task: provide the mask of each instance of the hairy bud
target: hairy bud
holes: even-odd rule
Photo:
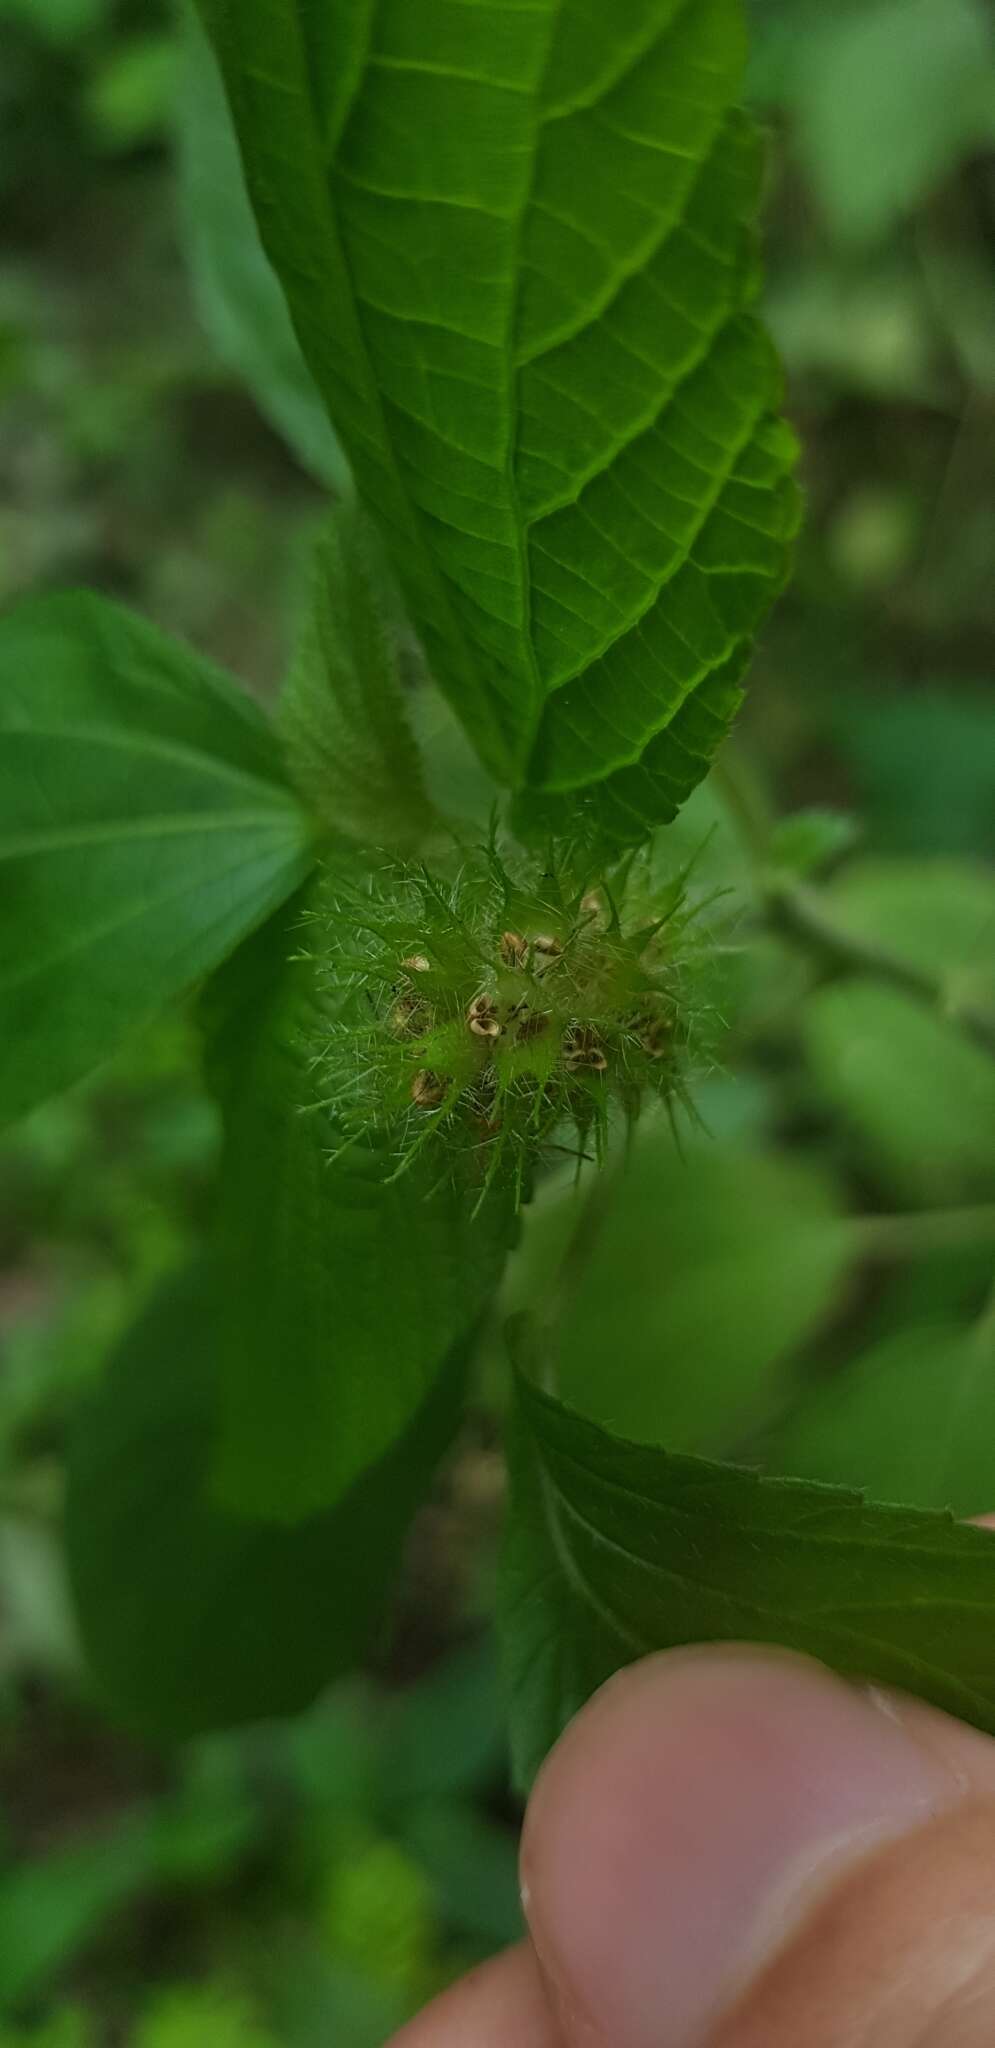
[[[470,1162],[485,1188],[499,1172],[512,1171],[520,1189],[542,1147],[574,1133],[582,1152],[590,1140],[600,1157],[613,1107],[632,1122],[646,1099],[685,1099],[690,1020],[690,918],[681,884],[669,888],[663,914],[627,924],[626,903],[631,877],[602,876],[571,885],[557,869],[514,866],[491,846],[471,856],[449,878],[408,866],[386,866],[357,888],[328,887],[325,907],[312,914],[313,951],[322,968],[331,1021],[311,1049],[321,1100],[332,1108],[348,1142],[372,1127],[394,1136],[399,1171],[430,1141]]]

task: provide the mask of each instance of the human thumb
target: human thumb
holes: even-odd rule
[[[533,1941],[566,2048],[799,2048],[990,2048],[995,2038],[995,1744],[928,1709],[857,1689],[803,1660],[749,1651],[706,1650],[654,1657],[611,1682],[579,1716],[544,1767],[529,1807],[523,1847],[523,1889]]]

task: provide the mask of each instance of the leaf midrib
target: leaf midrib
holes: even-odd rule
[[[151,897],[147,896],[119,907],[116,914],[97,926],[88,926],[81,932],[75,934],[66,946],[41,958],[35,954],[20,973],[0,977],[0,996],[27,985],[34,979],[42,977],[81,951],[100,943],[140,919],[163,908],[190,891],[190,876],[186,874],[178,884]],[[259,864],[258,850],[250,857],[219,871],[209,879],[213,888],[220,882],[231,883],[241,874]],[[197,928],[197,941],[200,946],[214,929],[230,921],[231,909],[230,904],[206,925]],[[294,865],[284,858],[274,872],[294,871]],[[152,1007],[156,1007],[158,999],[154,998]]]
[[[724,1592],[720,1587],[641,1556],[593,1524],[556,1483],[540,1451],[540,1462],[551,1540],[570,1582],[621,1642],[628,1642],[643,1657],[657,1646],[632,1634],[595,1592],[574,1556],[558,1518],[561,1508],[599,1548],[615,1552],[639,1571],[742,1611],[745,1607],[760,1620],[774,1624],[772,1640],[779,1639],[785,1621],[798,1620],[803,1626],[815,1620],[825,1636],[859,1649],[864,1643],[899,1661],[912,1673],[925,1675],[945,1690],[952,1689],[983,1718],[990,1715],[992,1700],[945,1667],[931,1664],[915,1650],[883,1641],[868,1629],[848,1623],[836,1608],[828,1610],[807,1606],[796,1615],[790,1608],[772,1609],[755,1599]],[[658,1511],[661,1505],[591,1471],[559,1445],[555,1455],[576,1466],[590,1484],[609,1487]],[[921,1603],[928,1609],[962,1607],[975,1614],[982,1604],[977,1601],[957,1601],[945,1594],[942,1603],[929,1598]],[[905,1594],[900,1601],[874,1603],[875,1612],[887,1604],[905,1613],[914,1602]],[[817,1535],[803,1539],[816,1546],[828,1540]],[[901,1546],[902,1557],[917,1555],[906,1546]],[[780,1537],[792,1540],[792,1530],[779,1533]],[[924,1553],[932,1562],[934,1552]]]
[[[88,846],[115,845],[146,839],[160,839],[188,835],[194,837],[215,831],[253,829],[304,842],[299,819],[290,802],[282,806],[217,812],[195,811],[185,813],[153,814],[140,818],[128,817],[53,831],[27,832],[12,838],[0,837],[0,861],[34,857]]]
[[[272,802],[293,805],[295,799],[289,785],[276,775],[269,777],[262,768],[258,770],[227,760],[221,755],[194,742],[171,739],[144,729],[127,726],[114,727],[91,723],[78,724],[60,720],[54,724],[35,722],[1,730],[6,744],[14,745],[42,741],[57,745],[71,742],[75,746],[88,746],[150,757],[184,769],[198,776],[249,788],[256,793],[259,802],[271,792]],[[274,752],[280,744],[275,729],[272,735]]]
[[[392,435],[388,428],[383,396],[373,369],[373,360],[362,315],[362,301],[356,286],[328,182],[328,169],[320,144],[322,129],[313,95],[299,0],[293,0],[291,9],[302,98],[310,116],[312,145],[318,177],[316,182],[323,195],[326,226],[346,281],[367,392],[381,427],[380,459],[386,449],[397,497],[406,511],[408,529],[416,539],[423,568],[442,602],[453,638],[471,669],[474,665],[474,654],[450,599],[447,584],[425,540],[421,520],[400,469]],[[371,63],[370,53],[378,10],[377,0],[373,0],[367,18],[367,47],[353,77],[349,97],[344,104],[335,141],[336,152],[352,115],[361,86]],[[488,708],[485,693],[480,696],[481,713],[489,718],[491,731],[507,757],[507,743]]]
[[[548,704],[557,690],[586,672],[606,649],[590,653],[584,666],[551,687],[540,673],[532,628],[533,598],[530,539],[542,518],[579,503],[584,487],[606,468],[603,463],[579,484],[570,498],[526,521],[522,510],[518,473],[523,412],[519,400],[520,381],[526,369],[588,330],[604,313],[640,266],[638,258],[623,278],[613,284],[602,302],[580,322],[545,340],[542,348],[523,357],[515,346],[522,282],[521,247],[528,214],[535,201],[535,185],[543,131],[548,125],[599,105],[618,86],[658,42],[670,40],[694,0],[683,0],[662,32],[656,24],[619,54],[617,67],[594,82],[587,94],[576,95],[564,105],[541,112],[543,90],[563,16],[564,0],[559,0],[552,15],[543,71],[532,100],[535,110],[530,171],[518,216],[513,250],[515,286],[509,297],[509,315],[505,337],[508,419],[506,478],[514,519],[523,611],[522,639],[527,655],[532,701],[521,764],[527,778]],[[690,190],[694,192],[724,124],[724,112],[717,116],[715,133]],[[677,227],[680,215],[661,233],[661,248]],[[675,393],[671,392],[654,414],[657,420]],[[662,582],[649,603],[657,602]],[[636,621],[613,638],[621,638]],[[613,466],[619,449],[606,466]],[[690,195],[685,195],[682,215]]]

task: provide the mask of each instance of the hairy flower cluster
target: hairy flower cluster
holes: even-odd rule
[[[333,1111],[347,1143],[373,1128],[389,1133],[400,1173],[427,1143],[445,1139],[476,1159],[483,1191],[504,1172],[513,1174],[519,1193],[540,1149],[574,1135],[574,1149],[602,1154],[613,1107],[631,1122],[647,1097],[682,1100],[689,1033],[687,907],[680,880],[651,920],[625,928],[626,875],[574,887],[554,868],[519,873],[491,847],[465,859],[449,880],[412,866],[385,867],[360,888],[329,889],[313,951],[325,984],[328,1037],[311,1051],[321,1100]]]

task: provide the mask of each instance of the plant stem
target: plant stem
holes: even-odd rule
[[[768,852],[774,821],[762,790],[744,761],[727,750],[711,770],[754,870],[762,914],[771,929],[803,945],[830,968],[840,972],[863,973],[891,983],[937,1011],[989,1054],[995,1056],[995,1010],[978,1004],[953,1002],[943,978],[839,923],[817,888],[777,872],[768,867]]]
[[[995,1013],[976,1004],[953,1004],[943,978],[837,922],[817,891],[802,883],[774,878],[769,881],[764,892],[765,913],[772,928],[799,941],[840,971],[861,972],[886,981],[921,1000],[957,1026],[988,1053],[995,1056]]]
[[[855,1255],[860,1257],[886,1260],[903,1258],[949,1249],[991,1246],[995,1252],[995,1204],[891,1215],[871,1215],[855,1218],[851,1222]]]

